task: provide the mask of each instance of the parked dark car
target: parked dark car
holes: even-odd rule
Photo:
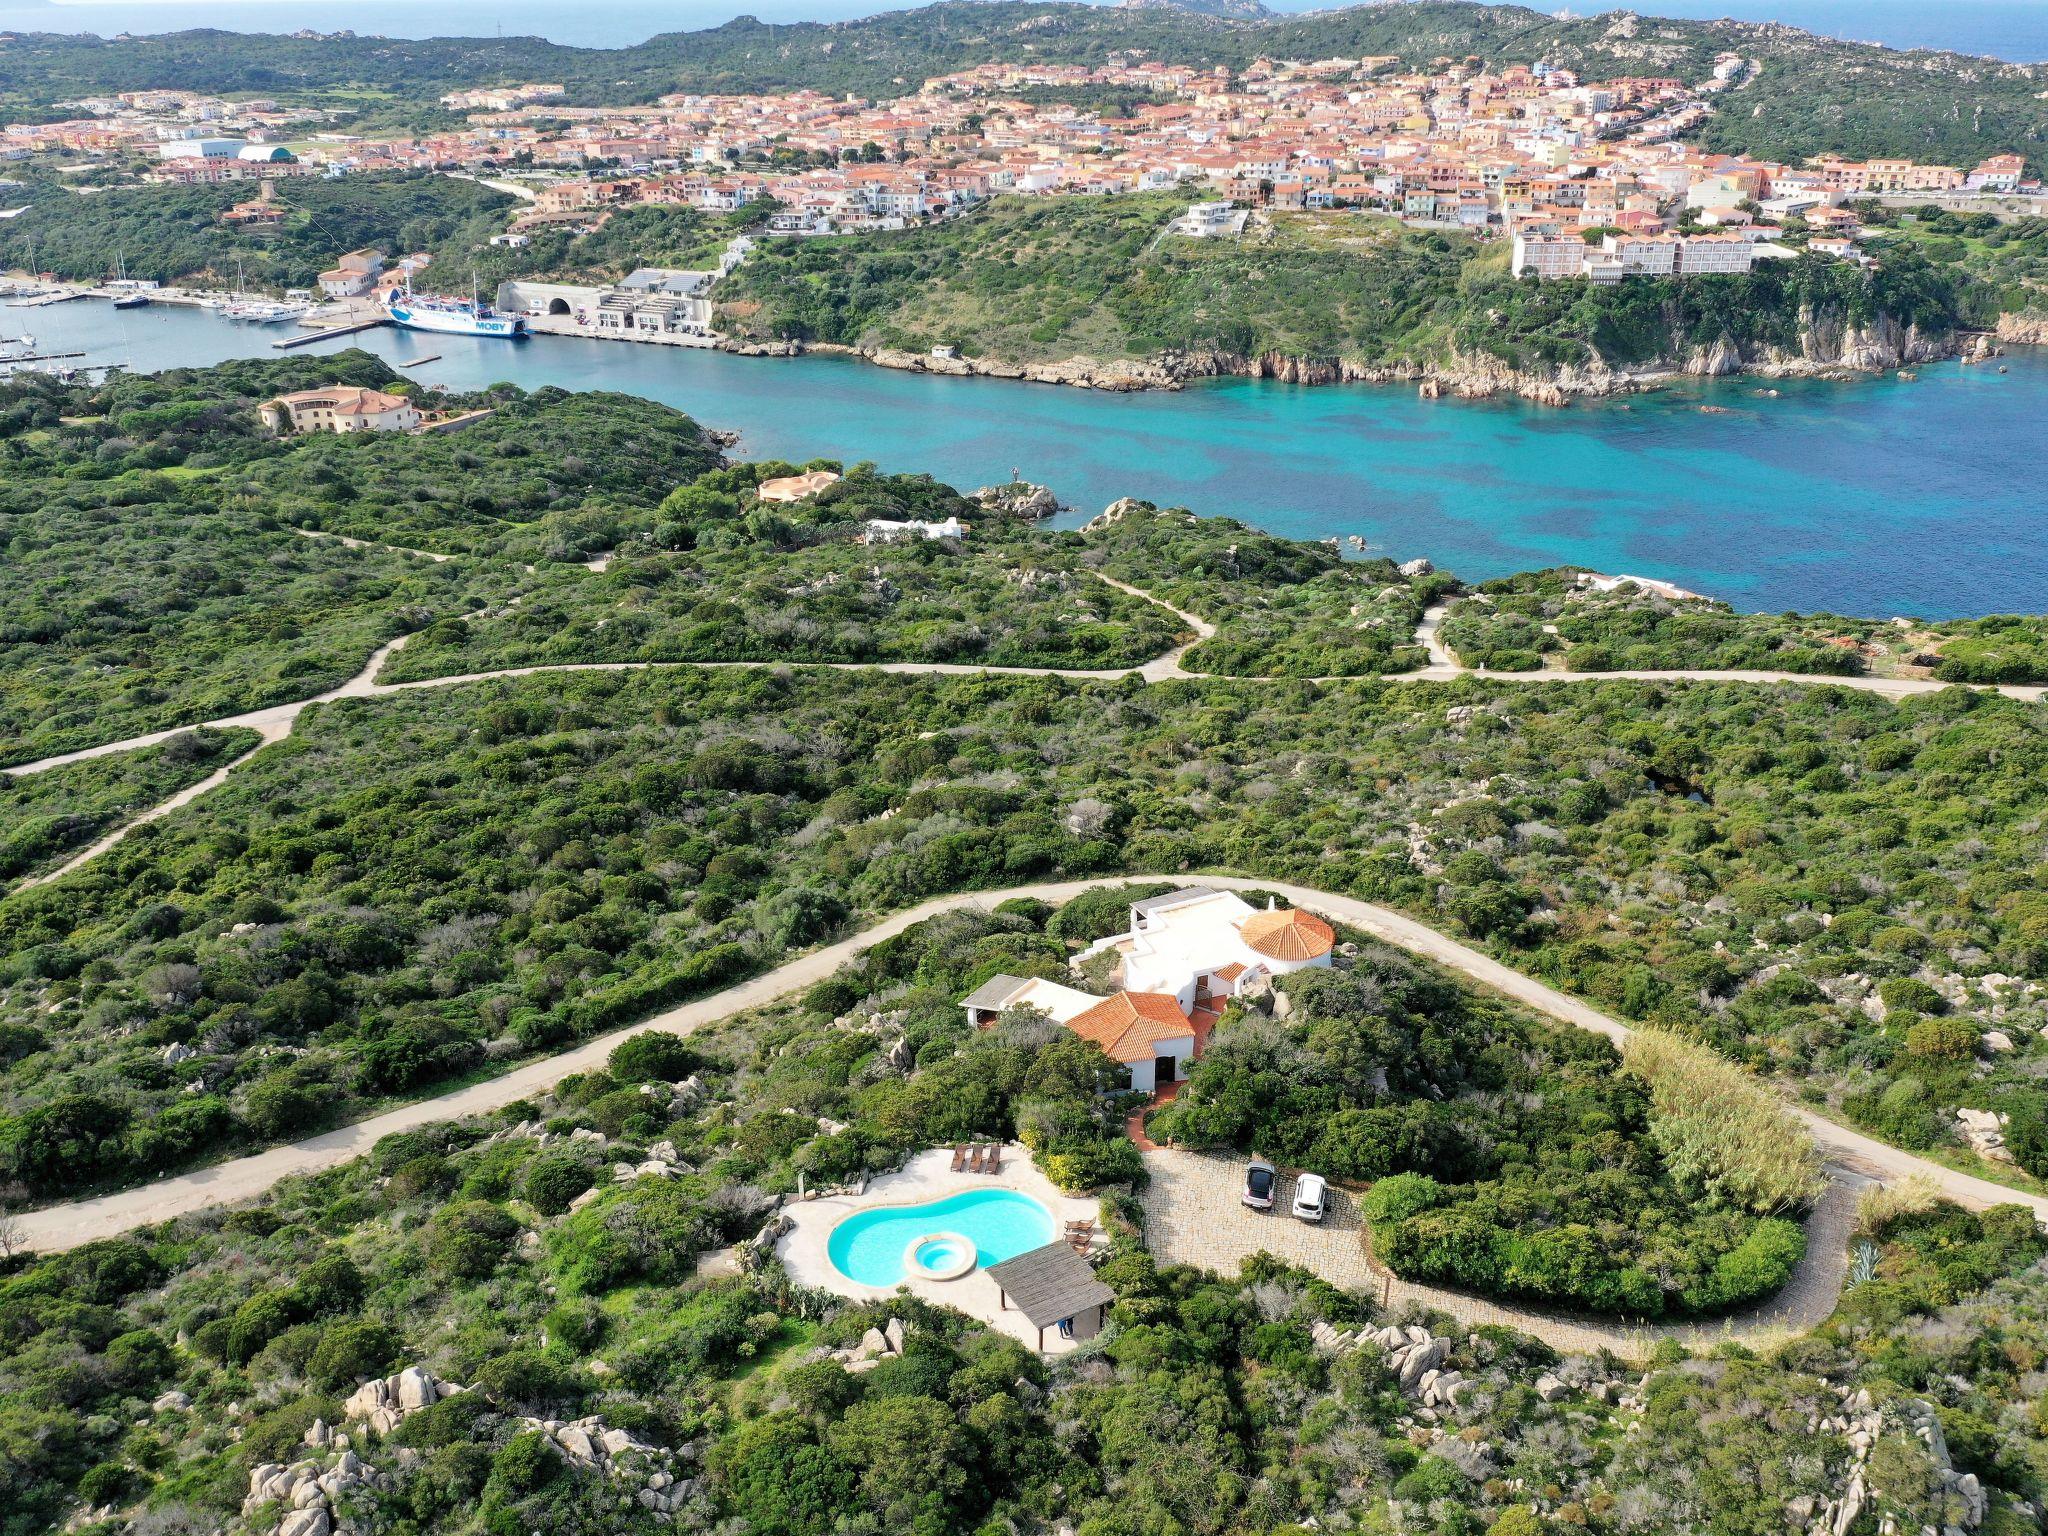
[[[1242,1195],[1242,1203],[1255,1209],[1268,1210],[1273,1209],[1277,1187],[1277,1172],[1273,1165],[1261,1159],[1253,1159],[1247,1166]]]

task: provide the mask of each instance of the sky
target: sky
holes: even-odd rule
[[[882,0],[610,0],[604,5],[574,0],[358,0],[340,9],[327,0],[0,0],[0,28],[114,34],[125,30],[157,32],[204,26],[249,31],[330,30],[343,20],[356,31],[394,36],[536,34],[577,46],[617,47],[635,43],[654,33],[714,26],[742,13],[775,22],[848,19],[895,7]],[[2029,62],[2048,61],[2048,0],[1638,0],[1633,8],[1648,14],[1778,20],[1832,35],[1905,47],[1944,47]],[[1267,0],[1274,8],[1291,12],[1323,8],[1310,0]],[[1568,7],[1577,15],[1619,8],[1596,0],[1577,0]],[[1555,12],[1559,6],[1540,0],[1538,8]]]

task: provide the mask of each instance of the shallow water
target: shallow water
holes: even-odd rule
[[[686,349],[543,336],[514,344],[381,330],[303,350],[362,345],[399,363],[440,354],[408,375],[465,389],[494,382],[624,390],[679,406],[709,425],[739,430],[749,455],[874,461],[893,471],[927,471],[967,489],[1021,471],[1088,515],[1122,495],[1230,515],[1293,538],[1364,537],[1373,553],[1423,557],[1472,578],[1561,563],[1667,578],[1746,608],[1934,617],[2048,609],[2048,355],[2020,347],[1996,366],[1926,365],[1913,383],[1886,377],[1845,382],[1722,380],[1556,411],[1517,401],[1421,401],[1412,387],[1307,387],[1238,379],[1139,395],[901,373],[839,358],[753,359]],[[47,351],[85,349],[94,360],[152,369],[270,353],[279,330],[240,326],[203,311],[166,307],[127,311],[86,301],[37,309],[0,309],[0,331],[34,330]]]

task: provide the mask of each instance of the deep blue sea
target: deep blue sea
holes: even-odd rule
[[[0,0],[0,28],[70,32],[158,32],[205,26],[247,31],[333,30],[344,25],[360,33],[399,37],[505,35],[537,35],[579,46],[615,47],[636,43],[655,33],[715,26],[743,13],[768,21],[843,20],[897,7],[884,0],[616,0],[604,5],[554,0],[356,0],[342,8],[317,0]],[[1630,8],[1652,14],[1782,21],[1817,32],[1900,47],[1942,47],[2029,62],[2048,60],[2048,0],[1637,0]],[[1599,0],[1584,0],[1562,7],[1537,0],[1538,9],[1584,14],[1622,8]],[[1276,9],[1290,12],[1329,8],[1309,0],[1267,0]]]
[[[1756,380],[1724,380],[1557,411],[1514,401],[1421,401],[1413,388],[1216,381],[1175,393],[1127,394],[902,373],[835,358],[761,359],[626,343],[537,337],[516,345],[383,330],[317,347],[361,344],[397,362],[440,356],[407,372],[425,382],[472,388],[496,381],[622,390],[677,405],[708,425],[737,430],[749,457],[868,459],[894,471],[927,471],[966,489],[1019,473],[1049,485],[1084,516],[1127,494],[1306,538],[1361,535],[1376,554],[1423,557],[1473,578],[1562,563],[1670,579],[1754,611],[1829,609],[1858,615],[1944,617],[2048,608],[2048,350],[2018,349],[1996,368],[1928,365],[1915,381],[1788,382],[1770,399]],[[278,334],[186,308],[119,312],[96,300],[34,309],[0,309],[0,332],[34,331],[46,351],[86,350],[93,360],[150,370],[267,353]]]

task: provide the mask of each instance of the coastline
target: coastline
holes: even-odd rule
[[[1259,378],[1312,386],[1333,384],[1416,385],[1423,397],[1480,400],[1508,394],[1550,407],[1651,391],[1689,379],[1744,376],[1760,379],[1859,379],[1942,360],[1985,361],[2010,344],[2048,344],[2048,316],[2006,315],[1994,333],[1926,333],[1882,319],[1866,329],[1803,326],[1800,352],[1773,349],[1749,356],[1725,342],[1644,368],[1562,368],[1545,373],[1518,370],[1491,356],[1463,356],[1444,361],[1369,364],[1346,358],[1309,358],[1273,352],[1249,355],[1207,351],[1165,352],[1148,359],[1100,359],[1083,355],[1038,363],[823,342],[720,340],[718,349],[742,357],[794,357],[808,354],[837,355],[895,370],[958,378],[993,378],[1123,393],[1179,390],[1190,382],[1227,377]]]

